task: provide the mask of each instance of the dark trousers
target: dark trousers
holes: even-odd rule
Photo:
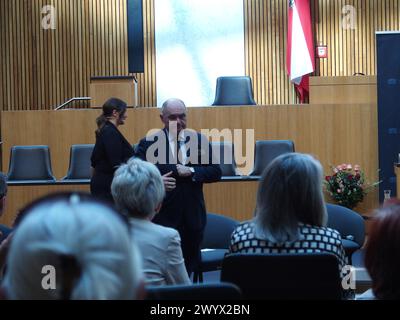
[[[95,171],[91,179],[90,186],[90,188],[91,194],[97,198],[110,203],[113,204],[114,202],[113,198],[111,194],[111,185],[113,178],[113,174],[104,173]]]
[[[190,230],[183,228],[177,228],[181,238],[181,246],[186,268],[189,275],[190,276],[192,272],[196,271],[201,261],[201,244],[203,237],[203,231],[194,230]]]

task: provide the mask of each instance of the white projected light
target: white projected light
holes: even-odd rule
[[[243,16],[243,0],[155,0],[156,65],[157,93],[157,103],[159,107],[165,99],[172,97],[182,98],[188,106],[206,106],[211,105],[214,99],[216,81],[217,77],[234,75],[239,76],[244,75],[244,47]]]

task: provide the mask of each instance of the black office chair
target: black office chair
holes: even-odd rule
[[[339,231],[342,237],[342,243],[349,261],[349,264],[352,264],[352,257],[353,253],[360,249],[363,245],[365,240],[365,225],[364,220],[361,215],[352,210],[342,206],[331,204],[326,204],[327,211],[328,215],[328,221],[327,226],[336,230]]]
[[[254,153],[254,165],[252,170],[249,175],[252,176],[260,176],[263,172],[266,167],[277,157],[282,154],[287,153],[294,152],[295,150],[294,146],[294,142],[290,140],[260,140],[256,141]]]
[[[216,90],[215,99],[212,105],[256,105],[253,95],[252,82],[250,77],[246,76],[230,76],[228,77],[221,77],[217,78]]]
[[[157,286],[147,286],[146,289],[147,295],[145,300],[237,300],[241,299],[241,291],[236,285],[229,283],[211,283],[207,284],[179,285]]]
[[[68,172],[66,176],[61,179],[63,180],[83,180],[91,178],[91,155],[95,144],[76,144],[71,146],[70,153],[70,159]]]
[[[213,158],[220,166],[222,172],[222,176],[234,176],[238,175],[236,168],[236,164],[234,154],[234,146],[232,142],[213,142],[211,143]]]
[[[44,145],[35,145],[33,146],[14,146],[11,148],[9,169],[7,176],[8,176],[8,182],[12,182],[17,181],[23,183],[38,182],[47,183],[57,181],[52,172],[49,147]]]
[[[202,244],[201,261],[200,265],[193,275],[193,282],[203,282],[203,273],[206,272],[218,270],[221,268],[223,259],[229,248],[232,233],[239,223],[239,222],[229,217],[212,213],[207,213],[207,223],[205,228],[203,240]]]
[[[313,299],[341,299],[342,293],[338,262],[336,256],[326,253],[315,253],[299,254],[235,254],[227,255],[223,261],[221,275],[221,281],[234,283],[240,288],[244,299],[296,299],[300,300]]]

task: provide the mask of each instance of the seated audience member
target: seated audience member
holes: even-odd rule
[[[161,174],[155,165],[132,157],[127,163],[120,166],[115,173],[111,188],[115,203],[119,211],[129,217],[132,228],[132,236],[139,248],[143,259],[143,267],[147,284],[156,285],[183,284],[189,284],[190,280],[186,270],[182,253],[180,236],[178,232],[174,229],[155,224],[151,222],[156,213],[160,210],[165,191]]]
[[[297,153],[289,153],[277,157],[264,171],[259,184],[254,220],[241,223],[234,231],[232,235],[230,249],[230,253],[303,253],[324,252],[333,254],[338,258],[340,274],[343,278],[342,268],[346,263],[345,253],[341,241],[341,236],[338,231],[325,227],[327,220],[327,214],[322,191],[322,168],[320,163],[310,155]]]
[[[4,174],[0,172],[0,217],[2,216],[5,205],[6,198],[7,192],[7,178]],[[11,233],[12,229],[0,224],[0,243],[7,238],[10,233]]]
[[[365,265],[372,281],[372,289],[361,295],[358,299],[370,299],[395,300],[400,299],[400,276],[399,272],[400,268],[400,202],[391,200],[385,207],[378,210],[372,221],[369,231],[367,244],[365,250]]]
[[[65,193],[45,197],[36,201],[24,209],[21,214],[21,219],[14,232],[7,259],[7,269],[2,286],[2,295],[8,299],[134,299],[143,291],[142,283],[141,264],[138,249],[132,245],[128,222],[111,207],[104,203],[94,200],[90,195],[78,193]]]

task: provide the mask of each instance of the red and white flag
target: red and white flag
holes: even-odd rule
[[[291,81],[295,86],[301,102],[303,103],[308,95],[309,89],[309,76],[307,75],[314,71],[314,50],[312,30],[310,8],[310,0],[288,0],[289,5],[288,12],[288,27],[287,50],[287,71]]]

